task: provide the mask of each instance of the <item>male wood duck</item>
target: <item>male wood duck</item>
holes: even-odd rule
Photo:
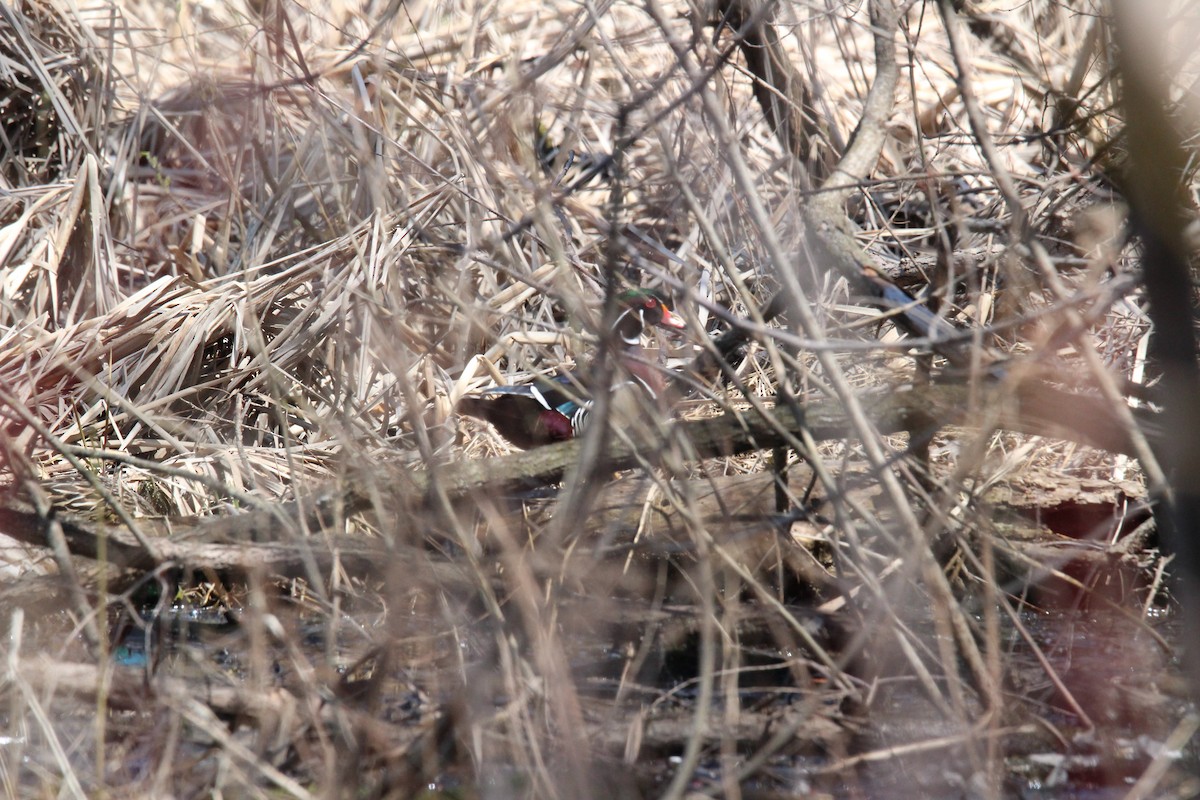
[[[463,398],[457,407],[460,412],[490,422],[503,437],[517,447],[527,449],[573,438],[584,429],[591,406],[586,376],[571,372],[540,379],[525,385],[493,387],[480,394]],[[651,399],[662,398],[666,386],[660,371],[640,358],[642,333],[648,325],[676,331],[686,327],[682,318],[672,312],[670,300],[662,292],[652,289],[633,289],[623,293],[617,298],[621,311],[613,325],[621,344],[619,381],[612,389],[617,392],[627,387],[643,392]]]

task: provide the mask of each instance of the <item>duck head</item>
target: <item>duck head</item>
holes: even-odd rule
[[[647,326],[659,327],[669,330],[683,330],[686,326],[685,321],[673,312],[670,298],[660,290],[640,288],[623,292],[618,298],[618,303],[622,310],[616,320],[614,327],[618,335],[627,347],[638,347],[642,333]]]

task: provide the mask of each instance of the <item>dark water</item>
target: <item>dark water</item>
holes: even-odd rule
[[[1024,610],[1019,618],[1028,640],[1010,623],[1002,624],[1003,705],[988,719],[969,687],[959,703],[937,668],[938,639],[928,622],[911,622],[939,690],[939,705],[883,643],[894,638],[880,630],[872,668],[861,673],[863,697],[851,703],[808,668],[811,678],[797,682],[797,664],[808,664],[801,649],[782,648],[753,617],[738,633],[745,672],[736,681],[736,699],[721,682],[713,701],[711,739],[692,776],[691,791],[719,797],[727,783],[780,726],[801,715],[793,741],[769,755],[741,785],[743,797],[977,797],[999,787],[1000,797],[1101,799],[1125,797],[1143,780],[1147,797],[1194,796],[1200,756],[1187,732],[1196,726],[1178,653],[1179,623],[1166,609],[1142,619],[1139,608],[1100,603],[1089,608]],[[375,718],[400,730],[421,725],[467,699],[477,704],[466,711],[488,719],[513,700],[497,680],[495,630],[481,614],[470,624],[448,628],[444,611],[409,609],[398,618],[371,607],[331,614],[309,602],[275,601],[267,621],[242,609],[179,603],[144,608],[138,618],[115,612],[110,621],[109,657],[119,675],[172,675],[205,682],[295,687],[319,674],[330,698],[353,704],[357,685],[373,686]],[[613,604],[612,618],[573,628],[561,638],[592,722],[603,717],[620,723],[615,731],[588,732],[596,753],[620,753],[631,717],[641,713],[648,722],[637,765],[622,768],[629,782],[613,784],[654,796],[670,782],[691,729],[698,696],[697,640],[687,621],[695,611],[682,608],[638,618],[634,608]],[[113,785],[144,780],[155,771],[162,712],[149,706],[144,714],[110,714],[107,772]],[[22,652],[57,652],[62,660],[86,660],[88,654],[68,624],[56,627],[45,621],[28,630]],[[59,738],[84,743],[94,731],[94,703],[72,703],[56,697],[49,711]],[[37,777],[58,769],[37,730],[25,738],[2,740],[1,749],[37,767],[24,774],[19,784],[45,788]],[[200,786],[220,770],[220,762],[204,736],[190,734],[179,744]],[[500,769],[507,786],[521,776],[494,762],[440,786],[466,781],[484,792]],[[92,769],[92,744],[73,751],[81,775]],[[811,632],[828,643],[833,637],[810,612]],[[738,708],[735,727],[724,727],[728,710]],[[462,675],[484,678],[464,692]],[[387,658],[380,655],[378,642],[392,642]]]

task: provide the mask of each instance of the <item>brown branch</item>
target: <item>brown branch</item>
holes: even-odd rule
[[[308,562],[325,571],[335,563],[353,574],[375,574],[397,558],[412,566],[411,581],[424,585],[469,587],[473,584],[467,568],[432,560],[425,551],[398,543],[385,546],[358,537],[334,536],[311,539],[297,537],[295,531],[329,529],[336,518],[328,512],[335,504],[356,503],[353,510],[364,511],[368,506],[354,489],[330,488],[306,497],[303,503],[283,503],[269,511],[258,511],[236,516],[181,520],[172,525],[143,524],[144,529],[160,528],[148,552],[130,532],[57,513],[48,521],[26,502],[9,497],[0,502],[0,533],[25,543],[46,548],[48,526],[59,527],[72,556],[100,560],[118,569],[145,571],[164,565],[177,565],[242,575],[257,571],[283,575],[304,574]]]
[[[353,702],[328,697],[318,706],[291,688],[248,688],[231,682],[225,686],[211,680],[190,680],[159,673],[148,677],[141,671],[130,669],[107,670],[92,664],[59,661],[45,655],[23,660],[8,679],[21,681],[33,691],[65,694],[92,705],[102,700],[112,709],[144,711],[156,702],[181,709],[204,707],[219,715],[253,721],[265,741],[290,741],[316,719],[331,725],[352,724],[364,751],[375,754],[403,752],[428,736],[429,726],[396,725],[383,722]]]
[[[875,78],[868,92],[862,115],[845,152],[821,190],[810,199],[806,209],[808,228],[817,246],[816,261],[834,269],[849,280],[858,292],[870,297],[879,297],[881,293],[875,261],[859,244],[855,235],[855,225],[845,214],[845,201],[859,181],[867,177],[876,165],[886,137],[886,125],[894,107],[896,87],[899,77],[895,40],[898,26],[898,11],[890,0],[871,0],[871,17],[875,35]]]
[[[817,132],[817,116],[809,89],[803,77],[790,61],[774,24],[774,3],[770,0],[722,0],[719,6],[723,22],[734,30],[748,70],[755,78],[753,90],[770,128],[788,152],[801,163],[808,162]]]

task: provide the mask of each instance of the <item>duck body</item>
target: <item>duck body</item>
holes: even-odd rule
[[[462,398],[458,407],[459,412],[490,422],[506,440],[518,448],[526,449],[571,439],[578,435],[586,425],[596,387],[590,385],[586,376],[575,371],[539,378],[529,384],[493,387],[479,394]],[[663,398],[665,384],[659,370],[640,357],[640,338],[647,324],[675,331],[685,327],[681,318],[671,313],[669,301],[661,292],[638,288],[622,294],[619,299],[623,309],[614,327],[622,342],[616,381],[611,388],[614,393],[636,391],[654,400]]]
[[[589,402],[576,391],[575,382],[569,374],[561,374],[550,378],[543,378],[531,384],[493,387],[478,395],[463,398],[458,407],[459,412],[490,422],[511,444],[522,449],[526,449],[571,439],[582,429],[589,406]]]

